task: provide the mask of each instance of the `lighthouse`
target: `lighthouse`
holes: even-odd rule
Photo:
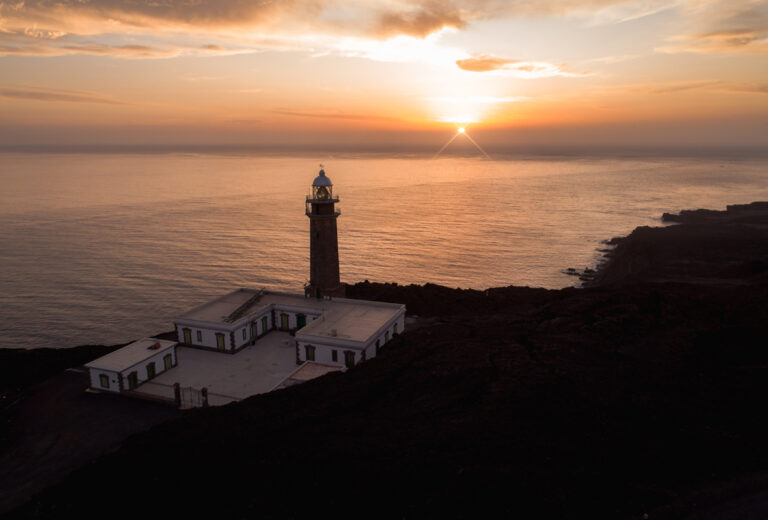
[[[319,298],[344,295],[344,289],[340,281],[337,228],[337,219],[341,212],[334,207],[340,201],[333,193],[333,185],[321,165],[321,169],[312,184],[311,193],[306,199],[306,213],[310,221],[310,281],[305,287],[305,296]]]

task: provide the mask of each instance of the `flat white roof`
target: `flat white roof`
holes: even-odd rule
[[[86,364],[86,367],[116,372],[120,372],[137,364],[159,353],[173,348],[176,344],[174,341],[160,340],[153,338],[144,338],[144,339],[136,341],[108,354]],[[153,348],[155,345],[159,345],[159,347]]]
[[[245,316],[257,313],[270,305],[262,300],[267,293],[262,291],[246,289],[240,289],[203,304],[177,317],[178,320],[189,320],[213,323],[229,324]],[[236,310],[241,315],[230,320]]]
[[[330,301],[327,309],[320,318],[313,321],[296,333],[297,338],[304,336],[320,337],[358,342],[364,342],[370,338],[383,326],[399,314],[404,311],[404,305],[360,300],[338,299]]]
[[[302,295],[272,292],[249,289],[239,289],[202,305],[177,317],[179,321],[195,321],[218,324],[227,326],[248,316],[258,314],[271,306],[292,308],[298,311],[322,316],[298,331],[296,335],[306,335],[349,340],[357,342],[365,341],[378,331],[383,325],[404,310],[404,305],[400,304],[338,298],[328,300],[324,299],[308,298]]]

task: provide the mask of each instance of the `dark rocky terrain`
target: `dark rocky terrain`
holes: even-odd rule
[[[420,317],[416,326],[391,341],[377,357],[343,374],[334,373],[301,385],[218,408],[194,410],[128,439],[119,450],[91,462],[10,515],[14,517],[87,517],[99,512],[128,516],[295,517],[469,517],[494,516],[532,518],[765,518],[768,510],[768,424],[764,419],[768,380],[768,277],[768,212],[764,203],[725,212],[683,213],[678,227],[639,228],[617,245],[589,288],[552,290],[512,287],[475,291],[441,287],[364,283],[348,287],[348,296],[406,303],[410,314]]]

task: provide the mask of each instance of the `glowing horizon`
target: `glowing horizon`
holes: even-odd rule
[[[0,63],[4,71],[0,84],[0,136],[5,144],[64,143],[321,143],[420,142],[433,147],[451,127],[473,125],[473,133],[484,132],[483,142],[508,142],[513,134],[517,142],[572,143],[591,135],[594,142],[768,145],[768,72],[763,65],[768,51],[768,1],[737,0],[726,5],[696,0],[670,2],[593,1],[518,3],[478,0],[444,5],[420,0],[331,2],[302,0],[289,4],[246,4],[234,0],[206,1],[180,4],[119,0],[1,3],[0,4]]]

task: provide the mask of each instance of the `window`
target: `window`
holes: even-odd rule
[[[103,388],[109,388],[109,377],[105,374],[100,374],[99,376],[100,386]]]
[[[147,379],[149,379],[153,378],[156,374],[156,367],[154,362],[151,362],[146,365]]]
[[[398,324],[395,322],[393,325],[393,335],[398,333]]]
[[[354,366],[355,362],[355,353],[352,351],[344,351],[345,359],[345,365],[347,368],[351,368]]]
[[[163,357],[164,362],[164,366],[165,370],[172,368],[172,355],[170,354],[168,354]]]
[[[314,361],[315,359],[315,347],[311,345],[306,345],[305,347],[306,359],[308,361]]]
[[[223,333],[216,333],[217,347],[218,350],[224,350],[225,348],[225,338]]]
[[[256,323],[255,321],[251,323],[251,339],[253,340],[257,338],[258,334],[258,328],[257,321]]]
[[[202,343],[202,333],[199,329],[196,334],[197,339],[198,343]]]
[[[135,389],[138,385],[138,381],[137,372],[134,371],[128,374],[128,384],[129,390],[131,390]]]
[[[245,340],[246,338],[246,328],[242,329],[242,339]]]
[[[338,361],[338,354],[337,350],[332,350],[332,360],[334,361]]]
[[[306,315],[302,314],[297,314],[296,319],[297,323],[295,328],[299,329],[303,328],[306,324]]]
[[[268,329],[268,317],[264,316],[262,319],[262,334],[266,333]]]

